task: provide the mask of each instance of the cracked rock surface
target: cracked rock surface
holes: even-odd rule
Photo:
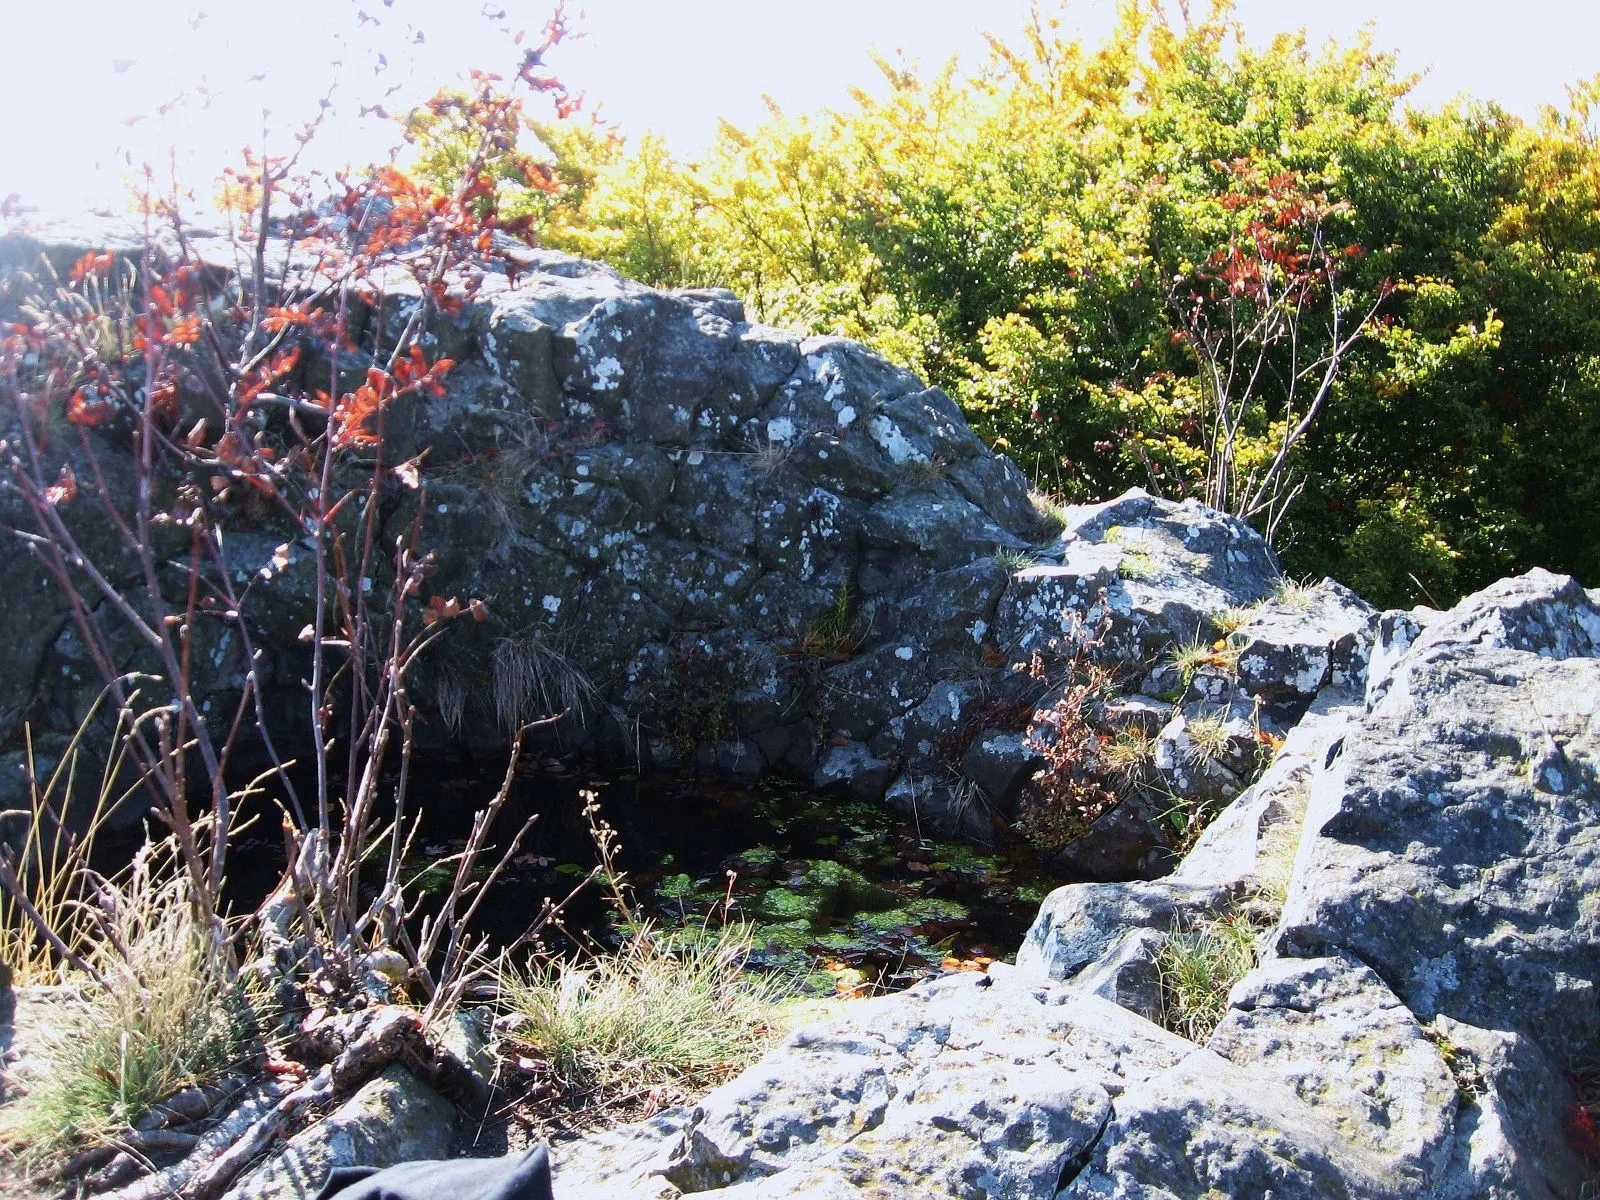
[[[804,1030],[690,1111],[670,1134],[638,1135],[658,1150],[635,1177],[644,1194],[855,1198],[910,1195],[1186,1200],[1230,1196],[1539,1200],[1581,1196],[1589,1170],[1562,1136],[1573,1068],[1594,1041],[1600,960],[1594,905],[1600,772],[1600,597],[1561,577],[1538,572],[1497,584],[1412,628],[1366,691],[1325,690],[1262,778],[1236,798],[1167,880],[1062,887],[1045,904],[1015,967],[936,979],[902,994],[852,1005],[830,1023]],[[1175,931],[1222,912],[1266,912],[1255,966],[1233,985],[1222,1019],[1199,1046],[1160,1028],[1160,947]],[[559,1176],[582,1195],[582,1154]]]

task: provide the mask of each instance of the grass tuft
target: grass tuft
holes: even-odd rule
[[[713,1087],[758,1057],[782,1030],[778,1009],[790,990],[784,980],[745,974],[753,936],[747,926],[731,925],[696,940],[664,938],[641,926],[617,953],[526,974],[509,973],[502,1002],[517,1022],[515,1038],[547,1062],[554,1082],[566,1096],[602,1108],[663,1087],[688,1095]]]
[[[859,649],[871,629],[873,614],[869,605],[857,612],[851,587],[847,584],[840,586],[833,605],[815,617],[795,641],[795,652],[799,657],[838,660],[847,659]]]
[[[119,750],[108,759],[83,832],[74,836],[63,821],[63,811],[77,791],[81,740],[92,725],[100,706],[98,699],[51,770],[43,772],[36,758],[31,729],[25,729],[25,768],[30,794],[26,815],[27,827],[14,854],[0,849],[26,901],[72,954],[87,954],[92,944],[87,911],[81,904],[83,884],[98,832],[120,800],[113,789],[124,759],[121,736],[116,741]],[[28,986],[61,982],[65,965],[10,889],[0,886],[0,962],[10,967],[14,986]],[[128,722],[125,713],[116,724],[119,735]]]
[[[581,715],[597,694],[592,684],[565,656],[536,637],[500,638],[493,652],[493,694],[496,710],[503,727],[513,731],[529,721],[548,716]]]
[[[1198,638],[1174,646],[1168,651],[1167,662],[1179,673],[1185,690],[1191,685],[1197,672],[1204,667],[1210,667],[1229,672],[1237,670],[1238,650],[1223,641],[1208,644]]]
[[[746,457],[753,469],[763,474],[772,474],[783,468],[793,457],[798,445],[799,439],[791,440],[774,440],[758,441],[751,443],[746,452]]]
[[[1157,738],[1141,728],[1129,727],[1118,732],[1115,738],[1103,750],[1104,760],[1110,770],[1119,775],[1131,786],[1145,782],[1154,764]]]
[[[1231,749],[1234,739],[1225,718],[1219,714],[1210,714],[1186,720],[1184,730],[1191,744],[1187,753],[1190,762],[1198,764],[1221,761]]]
[[[1199,669],[1212,661],[1213,652],[1208,644],[1198,640],[1173,645],[1168,654],[1168,663],[1179,672],[1186,688],[1192,681],[1194,676]]]
[[[1210,617],[1210,623],[1225,639],[1246,625],[1256,617],[1256,609],[1252,606],[1238,606],[1226,608]]]
[[[1170,1031],[1197,1043],[1205,1042],[1226,1013],[1228,995],[1233,985],[1257,964],[1257,929],[1242,913],[1232,912],[1202,921],[1192,927],[1173,931],[1156,958],[1162,986],[1162,1024]]]
[[[2,1139],[17,1150],[19,1164],[28,1172],[48,1167],[76,1149],[101,1144],[117,1136],[157,1104],[183,1088],[207,1083],[240,1064],[255,1036],[249,1003],[231,979],[225,950],[196,922],[187,874],[173,868],[172,847],[145,846],[119,882],[101,884],[97,905],[101,918],[100,943],[88,960],[100,980],[81,984],[82,1004],[64,1008],[47,1050],[51,1070],[9,1108]]]
[[[933,483],[942,479],[948,474],[949,464],[940,457],[911,459],[904,464],[903,471],[905,478],[914,483]]]
[[[1029,552],[1001,546],[996,546],[993,555],[994,562],[1008,573],[1014,575],[1037,564],[1037,559]]]
[[[1037,520],[1037,525],[1042,535],[1048,537],[1054,537],[1063,532],[1066,526],[1066,517],[1063,504],[1056,498],[1041,490],[1035,489],[1029,492],[1029,501]]]
[[[1317,585],[1309,581],[1300,581],[1288,576],[1283,576],[1275,584],[1273,599],[1277,604],[1291,611],[1298,612],[1308,611],[1314,604]]]

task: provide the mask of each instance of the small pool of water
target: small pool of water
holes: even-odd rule
[[[1028,852],[994,853],[919,838],[917,830],[878,807],[773,779],[750,789],[706,779],[593,775],[549,760],[523,763],[490,841],[502,847],[529,816],[538,817],[512,862],[480,909],[476,931],[501,947],[518,941],[549,898],[563,897],[598,861],[580,792],[597,793],[601,818],[618,832],[617,864],[625,873],[639,916],[689,939],[738,921],[754,927],[753,967],[790,976],[804,992],[861,994],[904,987],[940,968],[1013,957],[1046,892],[1057,883]],[[408,790],[423,813],[412,856],[412,874],[422,892],[447,892],[454,867],[430,867],[461,849],[474,812],[485,806],[503,779],[504,763],[451,761],[417,764]],[[601,888],[591,886],[564,912],[567,935],[546,938],[553,947],[613,943],[618,939],[616,913]],[[261,838],[236,848],[235,863],[256,862],[260,880],[235,879],[237,901],[276,882],[268,842]]]

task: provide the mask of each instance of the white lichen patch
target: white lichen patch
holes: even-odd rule
[[[882,414],[877,414],[868,423],[868,432],[873,439],[888,455],[894,464],[901,466],[911,462],[924,463],[928,461],[926,456],[911,443],[897,424]]]

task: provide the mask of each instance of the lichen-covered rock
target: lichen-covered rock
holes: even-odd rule
[[[1003,812],[1009,812],[1014,809],[1018,792],[1043,762],[1038,750],[1020,733],[1001,730],[986,729],[978,734],[969,745],[962,760],[962,770],[979,788],[990,805]]]
[[[319,1193],[330,1169],[345,1166],[385,1167],[416,1159],[450,1158],[454,1141],[454,1107],[401,1066],[389,1067],[338,1108],[290,1139],[231,1189],[226,1200],[310,1200]]]
[[[1434,1041],[1427,1038],[1418,1020],[1370,969],[1344,955],[1318,959],[1272,959],[1235,984],[1229,1000],[1230,1012],[1205,1044],[1237,1065],[1254,1065],[1285,1083],[1350,1143],[1375,1156],[1391,1160],[1394,1177],[1403,1190],[1425,1195],[1448,1171],[1458,1086]]]
[[[1595,832],[1600,814],[1600,658],[1594,658],[1600,608],[1584,591],[1547,577],[1511,581],[1469,599],[1426,631],[1398,665],[1386,694],[1344,740],[1339,756],[1313,789],[1310,820],[1317,834],[1303,850],[1285,919],[1285,937],[1310,952],[1325,944],[1352,953],[1379,972],[1413,1010],[1428,1018],[1439,1012],[1484,1027],[1525,1032],[1558,1054],[1574,1055],[1600,1037],[1598,1004],[1600,917],[1589,900],[1600,888]]]
[[[1474,1148],[1457,1145],[1457,1189],[1535,1196],[1543,1178],[1555,1194],[1570,1194],[1579,1169],[1570,1150],[1551,1136],[1569,1099],[1559,1076],[1599,1036],[1600,929],[1591,899],[1600,885],[1594,839],[1600,796],[1600,603],[1569,579],[1534,572],[1492,586],[1410,633],[1411,642],[1371,690],[1373,705],[1331,751],[1312,788],[1307,837],[1298,857],[1281,936],[1284,952],[1312,955],[1343,952],[1368,965],[1419,1020],[1451,1020],[1452,1040],[1485,1044],[1490,1059],[1514,1046],[1525,1078],[1542,1075],[1554,1081],[1534,1099],[1516,1087],[1504,1096],[1492,1080],[1475,1104]],[[1507,1162],[1516,1163],[1517,1185],[1503,1184]]]
[[[1253,609],[1249,620],[1230,635],[1231,653],[1237,661],[1237,679],[1245,691],[1269,702],[1311,700],[1325,685],[1361,691],[1366,685],[1367,662],[1377,614],[1355,594],[1329,579],[1312,588],[1296,588]]]
[[[1163,992],[1159,956],[1168,936],[1155,928],[1133,928],[1117,940],[1094,962],[1073,976],[1074,985],[1152,1021],[1159,1021],[1163,1006]]]
[[[841,739],[839,743],[828,746],[823,753],[812,778],[812,784],[819,789],[842,787],[863,798],[873,798],[882,793],[892,771],[891,765],[873,757],[869,749],[861,743]]]
[[[1082,641],[1085,633],[1102,641],[1104,649],[1133,659],[1203,637],[1216,614],[1268,598],[1281,575],[1268,544],[1244,522],[1212,512],[1192,500],[1178,503],[1156,498],[1136,488],[1107,503],[1067,509],[1065,531],[1040,556],[1048,561],[1019,576],[1018,585],[1001,605],[1001,645],[1025,653],[1044,646],[1051,637]]]
[[[682,1191],[741,1197],[914,1195],[1051,1198],[1098,1138],[1125,1080],[1176,1062],[1187,1044],[1096,998],[1030,987],[1015,979],[982,980],[967,976],[935,980],[895,997],[852,1005],[831,1023],[800,1031],[745,1074],[697,1104],[683,1133],[667,1141],[654,1169]]]
[[[1350,1145],[1287,1087],[1235,1067],[1217,1056],[1200,1050],[1167,1070],[1132,1083],[1117,1099],[1113,1118],[1099,1140],[1087,1166],[1061,1193],[1060,1200],[1206,1200],[1216,1197],[1272,1196],[1275,1200],[1389,1200],[1406,1192],[1396,1190],[1382,1163]]]
[[[1170,929],[1176,921],[1188,923],[1221,907],[1229,894],[1221,888],[1203,885],[1176,885],[1165,880],[1150,882],[1071,884],[1051,892],[1040,910],[1017,957],[1018,971],[1056,980],[1070,979],[1099,959],[1131,928]]]
[[[887,806],[923,831],[923,835],[965,839],[983,846],[992,845],[996,839],[994,818],[997,811],[976,786],[952,781],[948,776],[907,771],[894,780],[883,797]]]

